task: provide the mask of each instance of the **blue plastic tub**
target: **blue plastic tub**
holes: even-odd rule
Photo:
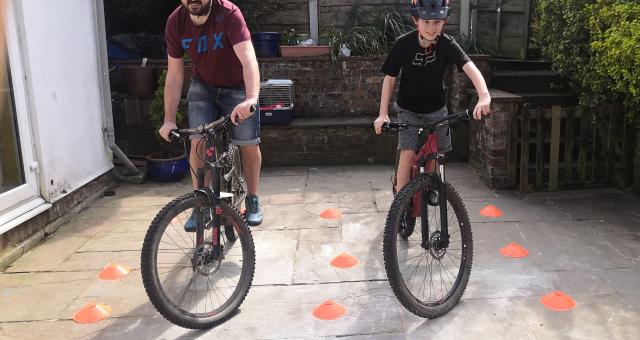
[[[281,36],[281,33],[277,32],[258,32],[252,34],[252,40],[257,57],[279,57],[279,48]]]

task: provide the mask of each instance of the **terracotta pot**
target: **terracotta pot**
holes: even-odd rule
[[[138,96],[152,96],[157,86],[157,73],[155,68],[147,66],[146,67],[138,66],[128,65],[123,67],[123,78],[126,91],[130,94]]]
[[[330,46],[326,45],[322,45],[318,46],[280,46],[281,57],[297,57],[314,56],[318,56],[329,55],[331,50],[330,51]]]

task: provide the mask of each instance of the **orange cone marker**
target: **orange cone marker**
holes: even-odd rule
[[[128,266],[121,265],[113,263],[108,263],[103,269],[101,273],[99,274],[99,278],[103,280],[116,280],[120,278],[129,274],[131,270]]]
[[[323,320],[334,320],[340,317],[346,313],[346,311],[344,307],[330,300],[328,300],[323,303],[315,308],[313,311],[313,315],[317,318]]]
[[[339,268],[349,268],[354,266],[357,265],[358,261],[356,258],[346,253],[342,253],[336,257],[330,262],[332,266]]]
[[[500,253],[504,256],[507,257],[516,258],[520,258],[527,257],[528,255],[528,250],[520,245],[520,244],[514,242],[500,249]]]
[[[487,217],[495,218],[503,216],[503,212],[495,206],[493,205],[487,205],[487,206],[481,209],[480,212],[481,215]]]
[[[74,316],[74,321],[77,323],[84,324],[93,323],[101,320],[111,315],[112,311],[111,307],[106,304],[97,304],[93,303],[87,305],[77,312]]]
[[[339,209],[333,208],[329,208],[327,209],[326,209],[322,212],[320,214],[321,217],[325,219],[338,219],[342,218],[342,214]]]
[[[572,309],[576,307],[576,303],[571,297],[560,291],[554,291],[544,296],[541,301],[544,306],[552,310],[559,311],[567,311]]]

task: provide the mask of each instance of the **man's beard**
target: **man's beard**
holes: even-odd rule
[[[208,14],[212,5],[212,1],[208,2],[209,3],[205,5],[201,2],[203,1],[195,0],[189,0],[186,5],[184,5],[191,15],[197,16],[201,16],[206,15]],[[200,8],[195,10],[191,10],[190,4],[199,4]]]

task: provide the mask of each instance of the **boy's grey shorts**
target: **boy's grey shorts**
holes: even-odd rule
[[[420,114],[409,111],[402,108],[394,102],[393,109],[398,113],[398,122],[406,122],[416,124],[420,124],[429,123],[437,119],[445,117],[448,113],[446,106],[438,110],[428,114]],[[419,129],[417,128],[399,129],[398,138],[398,150],[415,150],[418,146],[418,141]],[[438,136],[438,152],[442,153],[447,152],[452,150],[451,141],[451,136],[448,121],[446,121],[436,129]]]

